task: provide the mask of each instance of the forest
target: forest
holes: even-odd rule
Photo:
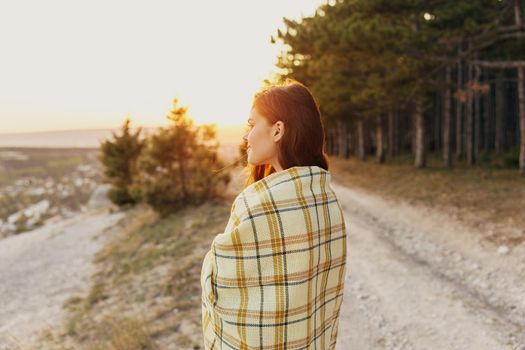
[[[295,20],[283,18],[285,27],[270,38],[272,43],[283,42],[284,48],[278,57],[276,81],[291,77],[308,85],[317,99],[324,119],[327,153],[345,158],[353,155],[362,160],[372,157],[380,164],[387,158],[409,153],[416,169],[428,167],[428,155],[434,154],[442,158],[442,167],[451,167],[455,164],[514,167],[525,176],[525,48],[524,1],[517,0],[331,0],[319,7],[313,16]]]

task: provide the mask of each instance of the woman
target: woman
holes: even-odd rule
[[[247,145],[249,175],[244,189],[233,201],[229,221],[224,232],[217,235],[204,259],[201,274],[202,300],[202,320],[205,349],[335,349],[346,268],[346,228],[341,207],[331,186],[327,159],[324,153],[324,135],[319,108],[310,91],[302,83],[289,79],[284,84],[272,85],[255,95],[249,120],[249,133],[243,137]]]

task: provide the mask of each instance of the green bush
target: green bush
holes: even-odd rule
[[[128,189],[124,188],[112,187],[108,192],[108,198],[114,203],[120,206],[122,206],[126,204],[135,203],[135,199],[131,196]]]

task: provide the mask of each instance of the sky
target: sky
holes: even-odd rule
[[[0,0],[0,133],[119,127],[128,115],[134,126],[154,126],[168,124],[167,116],[175,98],[179,99],[179,105],[188,107],[188,114],[197,124],[212,123],[222,126],[245,124],[253,95],[262,85],[263,80],[273,71],[281,46],[270,43],[270,37],[276,34],[278,28],[284,29],[283,17],[294,19],[311,16],[323,0],[213,0],[203,1],[161,0],[139,1],[91,0],[87,1],[65,0],[18,0],[14,1]]]

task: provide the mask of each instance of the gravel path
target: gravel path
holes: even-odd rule
[[[91,275],[94,271],[91,258],[103,245],[109,233],[104,231],[113,226],[124,216],[123,212],[110,213],[106,210],[92,209],[90,212],[79,214],[69,219],[54,223],[32,231],[0,240],[0,350],[27,346],[35,341],[37,333],[47,326],[55,327],[64,315],[63,303],[70,296],[79,293],[84,293],[89,289]]]
[[[360,349],[404,349],[425,350],[474,349],[478,350],[525,349],[525,249],[524,244],[505,254],[498,253],[498,247],[482,245],[475,232],[463,226],[453,219],[431,208],[417,207],[384,199],[361,190],[341,186],[333,182],[333,186],[345,212],[348,231],[348,262],[344,301],[341,311],[340,329],[337,350]]]

